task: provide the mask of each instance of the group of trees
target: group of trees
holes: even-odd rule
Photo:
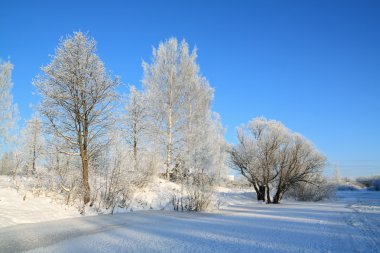
[[[227,172],[224,164],[226,145],[223,136],[223,131],[218,115],[210,110],[214,93],[207,81],[199,72],[199,67],[196,63],[197,54],[195,49],[190,51],[186,41],[179,42],[174,38],[161,43],[157,49],[153,49],[153,57],[151,63],[143,63],[144,74],[142,91],[131,86],[128,96],[120,96],[117,90],[121,83],[119,78],[110,74],[96,53],[96,41],[81,32],[77,32],[61,40],[49,65],[42,67],[42,73],[37,76],[33,83],[42,99],[37,109],[41,119],[37,115],[27,123],[24,132],[28,139],[27,143],[28,168],[32,174],[36,173],[36,160],[40,158],[45,161],[45,166],[60,177],[59,187],[71,195],[75,188],[85,204],[92,204],[94,199],[102,196],[109,199],[111,195],[123,196],[125,189],[119,185],[127,181],[131,183],[135,178],[146,179],[147,173],[159,173],[160,168],[165,168],[164,177],[182,183],[186,193],[198,189],[199,178],[208,178],[201,183],[213,184]],[[44,157],[39,156],[44,144]]]
[[[213,185],[227,174],[225,162],[229,153],[232,164],[255,188],[259,200],[278,203],[285,192],[299,183],[318,184],[325,158],[317,152],[313,146],[301,136],[291,132],[278,122],[259,118],[238,129],[238,144],[229,148],[224,139],[224,131],[218,114],[210,110],[214,92],[196,64],[197,49],[190,50],[185,40],[179,43],[175,37],[159,44],[158,48],[154,48],[151,63],[143,62],[142,91],[131,85],[127,96],[122,96],[117,92],[122,81],[110,73],[96,53],[96,41],[80,31],[61,40],[49,64],[45,66],[33,82],[41,99],[38,110],[21,131],[20,143],[14,152],[3,156],[3,160],[12,161],[12,174],[16,175],[22,170],[36,176],[40,167],[48,182],[65,194],[67,203],[76,198],[82,199],[83,206],[94,205],[101,202],[108,208],[125,205],[131,190],[131,185],[143,185],[151,176],[160,174],[168,180],[174,180],[181,185],[181,195],[172,197],[176,210],[205,210],[210,200]],[[12,128],[17,109],[13,104],[10,90],[12,86],[11,77],[12,66],[8,61],[0,65],[0,87],[2,96],[0,102],[0,137],[6,136],[5,131]],[[271,188],[276,189],[272,202]]]

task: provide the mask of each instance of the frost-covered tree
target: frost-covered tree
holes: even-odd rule
[[[326,164],[326,158],[307,140],[299,134],[295,133],[292,133],[286,140],[284,147],[281,148],[279,152],[278,164],[274,168],[275,172],[277,175],[274,185],[276,190],[273,199],[273,203],[279,203],[285,193],[290,189],[298,184],[320,185],[324,183],[324,179],[322,175],[322,170]]]
[[[182,173],[177,173],[180,175],[180,179],[184,185],[190,202],[185,205],[189,210],[200,211],[206,210],[211,201],[214,185],[220,181],[226,174],[225,157],[226,159],[226,144],[224,138],[224,132],[219,119],[219,114],[213,113],[212,118],[203,118],[202,124],[196,125],[195,123],[190,133],[192,138],[185,138],[184,149],[183,161]],[[183,204],[181,201],[181,207]]]
[[[37,161],[42,155],[44,151],[44,145],[45,143],[42,131],[42,123],[38,113],[35,113],[31,119],[27,121],[25,127],[22,132],[24,151],[27,167],[28,165],[28,171],[32,174],[36,174],[36,165]]]
[[[204,210],[209,203],[213,185],[218,177],[224,174],[225,150],[226,145],[223,136],[223,132],[218,115],[212,112],[211,107],[213,96],[213,91],[205,77],[200,74],[199,66],[196,62],[197,54],[195,49],[189,52],[189,47],[184,39],[180,44],[174,37],[159,45],[158,49],[153,49],[153,58],[151,64],[143,63],[144,71],[143,85],[147,95],[147,104],[151,125],[153,141],[159,143],[166,169],[165,173],[168,179],[170,174],[182,185],[181,196],[176,196],[173,201],[176,210],[183,209],[185,205],[188,210]],[[186,190],[187,204],[183,202]]]
[[[228,168],[226,163],[227,157],[227,152],[228,148],[227,143],[224,137],[225,131],[223,127],[218,113],[213,113],[212,120],[209,125],[208,130],[208,156],[211,160],[210,165],[211,168],[214,168],[212,172],[214,178],[218,181],[227,177],[228,172]]]
[[[214,149],[221,150],[219,144],[223,144],[219,142],[211,144],[210,140],[220,133],[215,124],[219,124],[212,119],[211,105],[213,97],[213,90],[209,85],[208,81],[200,74],[199,67],[196,62],[197,54],[195,49],[189,52],[189,47],[185,39],[179,44],[175,38],[172,38],[159,45],[158,49],[153,49],[153,58],[151,64],[143,62],[144,72],[143,86],[147,94],[147,104],[152,124],[148,127],[153,130],[153,135],[161,146],[165,160],[166,169],[165,171],[167,179],[172,172],[176,177],[192,172],[205,173],[207,170],[216,169],[210,165],[215,165],[215,161],[216,156],[211,155]],[[222,155],[218,158],[222,159]]]
[[[11,130],[14,129],[18,114],[17,106],[13,102],[13,97],[11,91],[13,86],[12,79],[12,75],[13,65],[9,61],[5,62],[0,60],[0,142],[2,146],[8,141],[11,134]],[[1,146],[0,150],[3,148]]]
[[[183,105],[186,95],[183,89],[193,76],[187,76],[189,64],[188,58],[195,64],[195,54],[189,55],[187,42],[183,41],[179,46],[176,39],[172,38],[165,42],[160,44],[158,49],[153,48],[153,57],[151,65],[143,61],[144,76],[143,85],[149,98],[149,109],[152,123],[151,128],[162,147],[164,157],[165,155],[166,175],[168,179],[178,159],[178,152],[181,144],[182,138],[181,132],[184,126],[184,112],[185,108]]]
[[[108,126],[113,126],[112,114],[111,111],[113,109],[117,95],[115,90],[119,83],[118,79],[113,77],[107,73],[104,64],[96,54],[96,44],[95,40],[80,32],[75,32],[74,35],[70,35],[61,41],[50,64],[42,68],[43,74],[38,76],[34,83],[39,93],[43,97],[39,110],[42,116],[44,116],[51,132],[63,140],[64,144],[59,151],[67,154],[80,155],[82,174],[82,182],[84,190],[83,200],[86,205],[90,200],[89,169],[89,161],[92,157],[105,143]]]
[[[133,86],[131,86],[125,107],[126,114],[125,119],[125,129],[127,134],[126,139],[132,151],[133,155],[133,160],[135,168],[138,168],[139,156],[138,151],[142,149],[145,141],[146,141],[147,127],[147,121],[148,113],[146,103],[146,96],[143,92],[139,91]]]
[[[244,126],[238,128],[238,143],[230,149],[231,161],[234,168],[238,169],[243,176],[247,178],[254,188],[257,193],[257,199],[272,203],[271,194],[271,187],[275,188],[273,203],[279,203],[282,197],[290,188],[295,186],[300,183],[317,184],[321,182],[321,173],[326,161],[325,157],[318,152],[312,144],[299,134],[292,132],[288,129],[280,122],[263,118],[256,118]]]

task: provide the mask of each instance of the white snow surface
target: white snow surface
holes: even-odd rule
[[[133,211],[111,215],[103,215],[71,218],[32,224],[24,224],[0,228],[0,252],[78,252],[222,252],[380,252],[380,192],[360,191],[338,192],[337,199],[323,202],[309,202],[285,201],[279,205],[268,205],[254,200],[255,195],[251,190],[219,188],[217,190],[214,203],[220,206],[220,210],[209,213],[176,212],[167,210],[165,200],[170,199],[170,194],[164,192],[164,188],[141,192],[135,197],[138,201],[146,194],[145,209],[157,208],[162,210],[149,210]],[[43,211],[52,202],[38,207]],[[164,184],[168,189],[176,186]]]

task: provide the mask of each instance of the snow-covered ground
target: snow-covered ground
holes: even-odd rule
[[[267,205],[254,201],[254,195],[251,191],[232,189],[218,188],[220,210],[212,213],[184,213],[165,210],[154,210],[136,211],[118,214],[81,217],[4,227],[0,229],[0,252],[143,252],[306,252],[380,252],[380,193],[367,191],[347,192],[338,192],[337,200],[313,203],[286,201],[279,205]],[[50,203],[40,207],[43,208],[54,204]],[[162,202],[156,206],[166,206]]]

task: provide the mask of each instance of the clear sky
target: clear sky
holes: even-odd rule
[[[34,1],[0,0],[0,58],[11,60],[15,66],[13,78],[14,86],[13,93],[23,119],[29,118],[31,113],[30,104],[40,101],[31,83],[41,66],[49,63],[49,54],[53,54],[60,37],[78,30],[87,32],[98,41],[98,54],[111,72],[121,76],[124,83],[141,86],[142,73],[141,62],[150,60],[153,46],[170,37],[185,38],[191,46],[197,46],[201,71],[215,89],[214,111],[218,112],[226,129],[226,139],[234,143],[236,127],[258,116],[280,120],[289,128],[302,134],[314,143],[329,159],[332,164],[339,164],[342,176],[351,176],[380,174],[380,1],[335,1],[327,0],[305,1],[235,1],[78,1]]]

